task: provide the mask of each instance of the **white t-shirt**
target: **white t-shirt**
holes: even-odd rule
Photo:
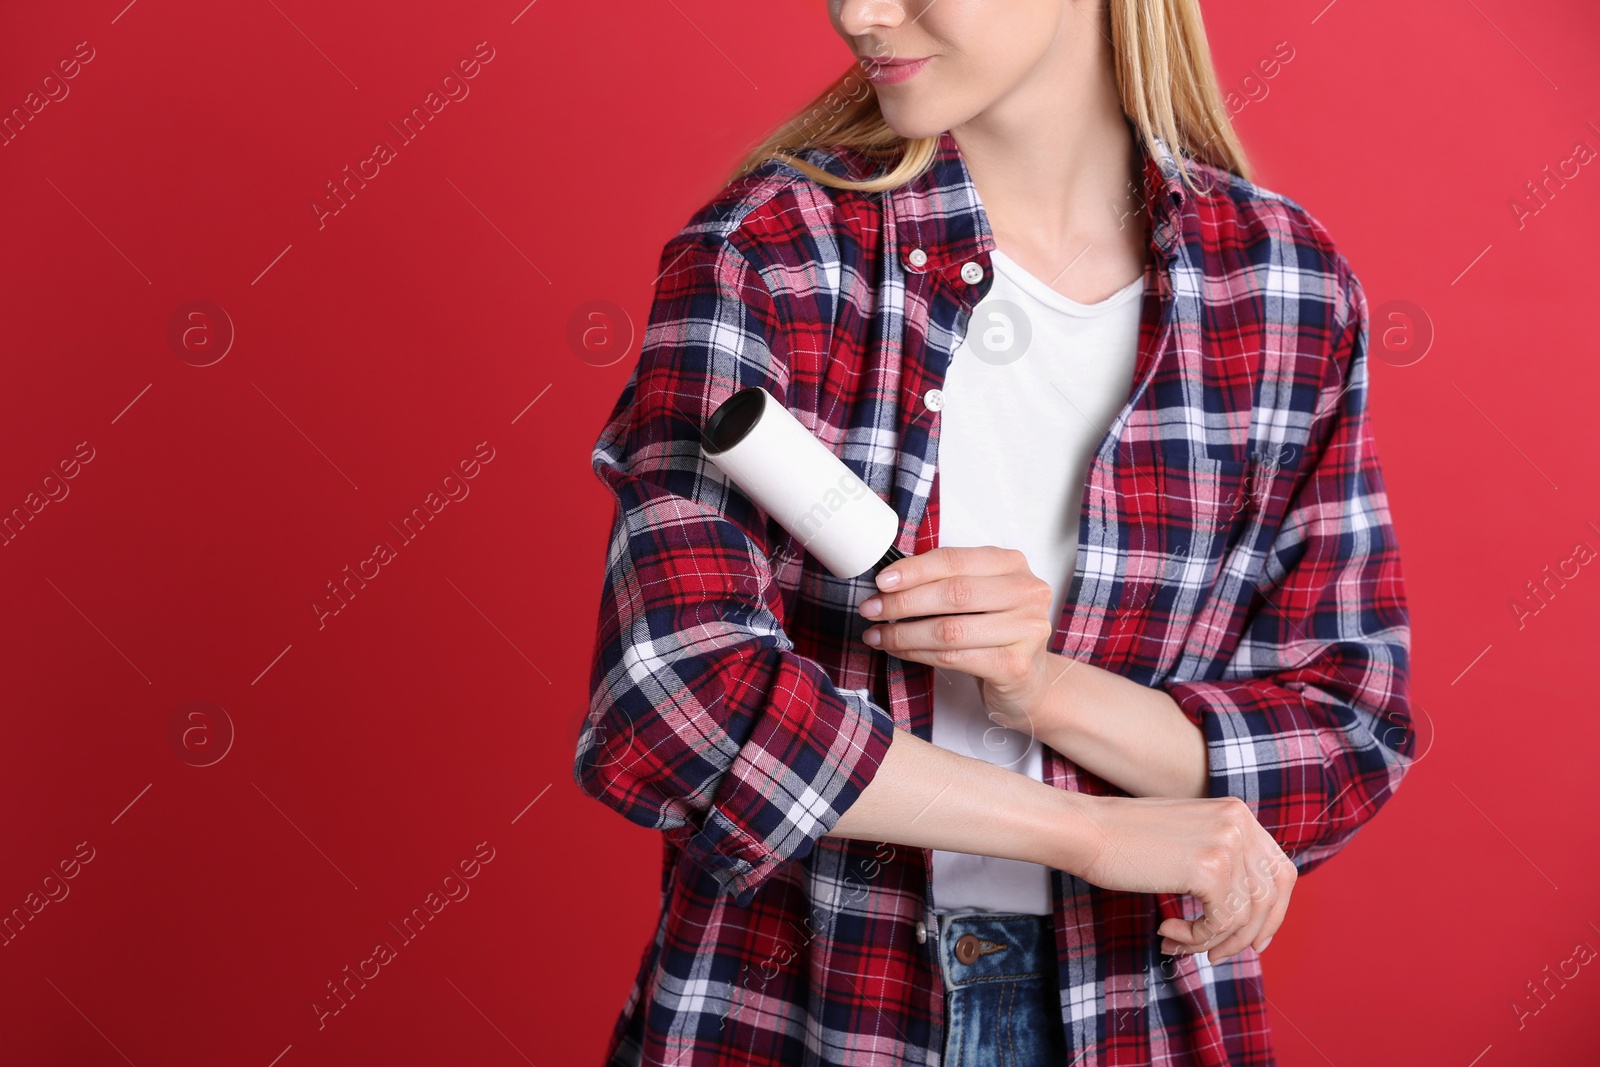
[[[941,546],[998,546],[1022,550],[1033,573],[1051,584],[1055,592],[1050,619],[1058,620],[1074,565],[1083,489],[1091,454],[1132,391],[1144,278],[1140,277],[1102,302],[1086,305],[1064,297],[997,249],[990,253],[995,274],[991,290],[974,309],[968,330],[946,373],[938,455]],[[973,909],[1005,913],[1051,914],[1049,868],[1037,863],[933,850],[933,904],[938,911]],[[1000,727],[987,717],[974,676],[942,667],[935,672],[932,743],[1042,780],[1042,751],[1037,739]]]

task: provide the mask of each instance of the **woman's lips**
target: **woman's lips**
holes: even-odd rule
[[[876,84],[891,84],[903,81],[911,77],[921,70],[932,57],[925,57],[918,59],[879,59],[868,56],[859,60],[864,65],[868,79]]]

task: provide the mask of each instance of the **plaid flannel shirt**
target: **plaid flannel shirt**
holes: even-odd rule
[[[580,789],[663,836],[660,918],[610,1039],[608,1065],[939,1065],[945,1009],[931,913],[929,851],[824,836],[874,776],[897,726],[930,739],[933,668],[866,646],[857,605],[874,591],[871,574],[843,581],[825,570],[700,454],[700,428],[719,403],[744,386],[765,386],[901,516],[897,547],[918,554],[938,544],[938,387],[991,279],[989,223],[952,136],[943,134],[932,168],[905,187],[875,195],[829,189],[775,160],[727,186],[666,244],[641,354],[592,453],[593,469],[615,498],[591,675],[591,704],[573,768]],[[1368,308],[1360,283],[1322,225],[1293,201],[1193,159],[1202,193],[1182,186],[1168,145],[1143,156],[1141,202],[1150,236],[1134,386],[1087,469],[1075,570],[1050,649],[1167,691],[1205,735],[1211,796],[1239,796],[1304,873],[1336,854],[1394,791],[1415,754],[1408,695],[1410,633],[1397,547],[1367,412]],[[1059,870],[1051,874],[1062,1022],[1075,1066],[1273,1064],[1259,954],[1249,948],[1214,966],[1201,955],[1161,956],[1156,928],[1165,917],[1200,915],[1193,896],[1110,892]],[[1045,782],[1102,796],[1127,794],[1045,747]],[[866,159],[841,148],[807,150],[809,161],[854,178],[873,172]]]

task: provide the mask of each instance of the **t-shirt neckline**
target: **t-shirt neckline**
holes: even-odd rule
[[[1088,317],[1100,315],[1130,299],[1143,288],[1143,274],[1101,301],[1090,304],[1079,302],[1059,293],[999,249],[994,247],[990,253],[992,265],[1013,283],[1033,297],[1046,305],[1070,314]]]

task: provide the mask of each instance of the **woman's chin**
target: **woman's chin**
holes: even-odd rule
[[[909,140],[938,136],[950,128],[951,123],[933,109],[912,104],[908,106],[896,106],[880,96],[880,107],[885,122],[896,135]]]

